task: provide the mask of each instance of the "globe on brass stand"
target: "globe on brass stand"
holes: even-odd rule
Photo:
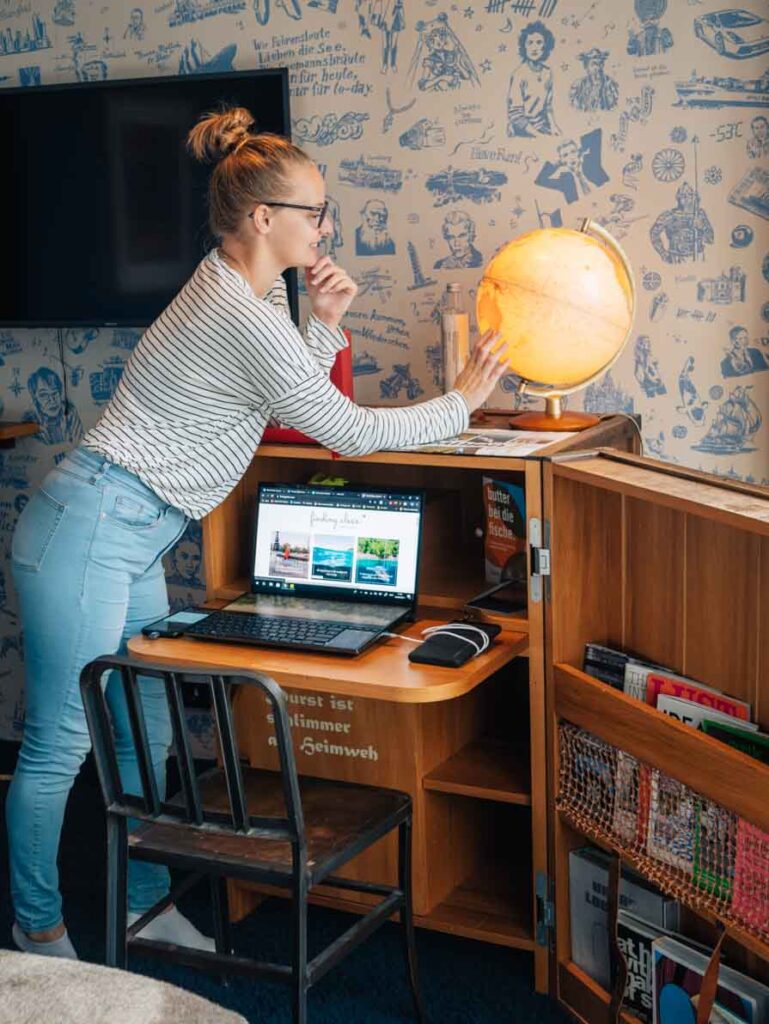
[[[510,370],[519,378],[518,394],[545,398],[545,411],[514,414],[510,425],[516,429],[575,431],[597,423],[598,416],[564,410],[561,398],[597,380],[617,361],[631,332],[636,296],[631,265],[619,244],[606,229],[586,218],[579,229],[549,228],[532,231],[506,244],[489,262],[478,288],[476,312],[479,331],[496,330],[507,347]]]

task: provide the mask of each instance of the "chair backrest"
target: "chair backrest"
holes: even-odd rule
[[[97,770],[108,813],[164,824],[190,825],[229,835],[257,835],[262,838],[291,842],[301,854],[306,850],[305,831],[285,692],[274,680],[262,674],[215,670],[209,673],[190,672],[187,668],[138,662],[125,656],[103,656],[87,664],[81,672],[80,685]],[[271,706],[280,768],[285,817],[253,817],[248,812],[229,694],[234,685],[256,686],[262,690]],[[192,752],[191,736],[184,711],[183,687],[190,684],[210,690],[217,744],[227,791],[228,811],[204,809],[200,784],[206,777],[197,775]],[[171,803],[161,797],[152,761],[140,691],[140,677],[162,680],[169,710],[181,784],[183,801]],[[142,788],[142,794],[126,794],[123,789],[117,759],[114,731],[105,696],[104,674],[117,672],[125,697]]]

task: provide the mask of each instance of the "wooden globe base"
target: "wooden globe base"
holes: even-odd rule
[[[546,412],[525,412],[513,415],[510,421],[510,428],[518,430],[555,431],[580,431],[599,423],[599,416],[581,412],[564,411],[558,416],[551,415]]]

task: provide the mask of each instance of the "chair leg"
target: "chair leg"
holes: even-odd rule
[[[106,930],[106,965],[125,969],[127,964],[126,915],[127,889],[127,820],[117,815],[107,814],[107,897]]]
[[[307,972],[307,890],[306,883],[302,880],[294,887],[292,908],[293,926],[293,954],[292,959],[293,1003],[293,1024],[307,1024],[307,993],[308,989]]]
[[[398,868],[399,886],[404,894],[404,906],[400,914],[403,931],[409,979],[417,1021],[421,1024],[425,1024],[426,1018],[419,985],[416,956],[415,932],[413,918],[411,872],[412,822],[410,817],[399,826],[398,840],[399,848]]]
[[[232,947],[229,914],[229,909],[226,878],[211,875],[209,880],[213,914],[214,935],[217,953],[227,955],[232,954]]]

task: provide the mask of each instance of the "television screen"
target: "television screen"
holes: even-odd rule
[[[4,196],[3,239],[5,251],[12,254],[0,279],[0,323],[7,326],[147,326],[167,305],[214,242],[207,224],[206,191],[211,165],[198,163],[185,151],[185,135],[202,114],[224,103],[245,106],[256,117],[255,129],[290,136],[288,81],[286,68],[234,73],[179,76],[0,90],[0,137],[8,157],[0,161],[0,194]],[[292,312],[297,315],[296,274],[287,274]]]

